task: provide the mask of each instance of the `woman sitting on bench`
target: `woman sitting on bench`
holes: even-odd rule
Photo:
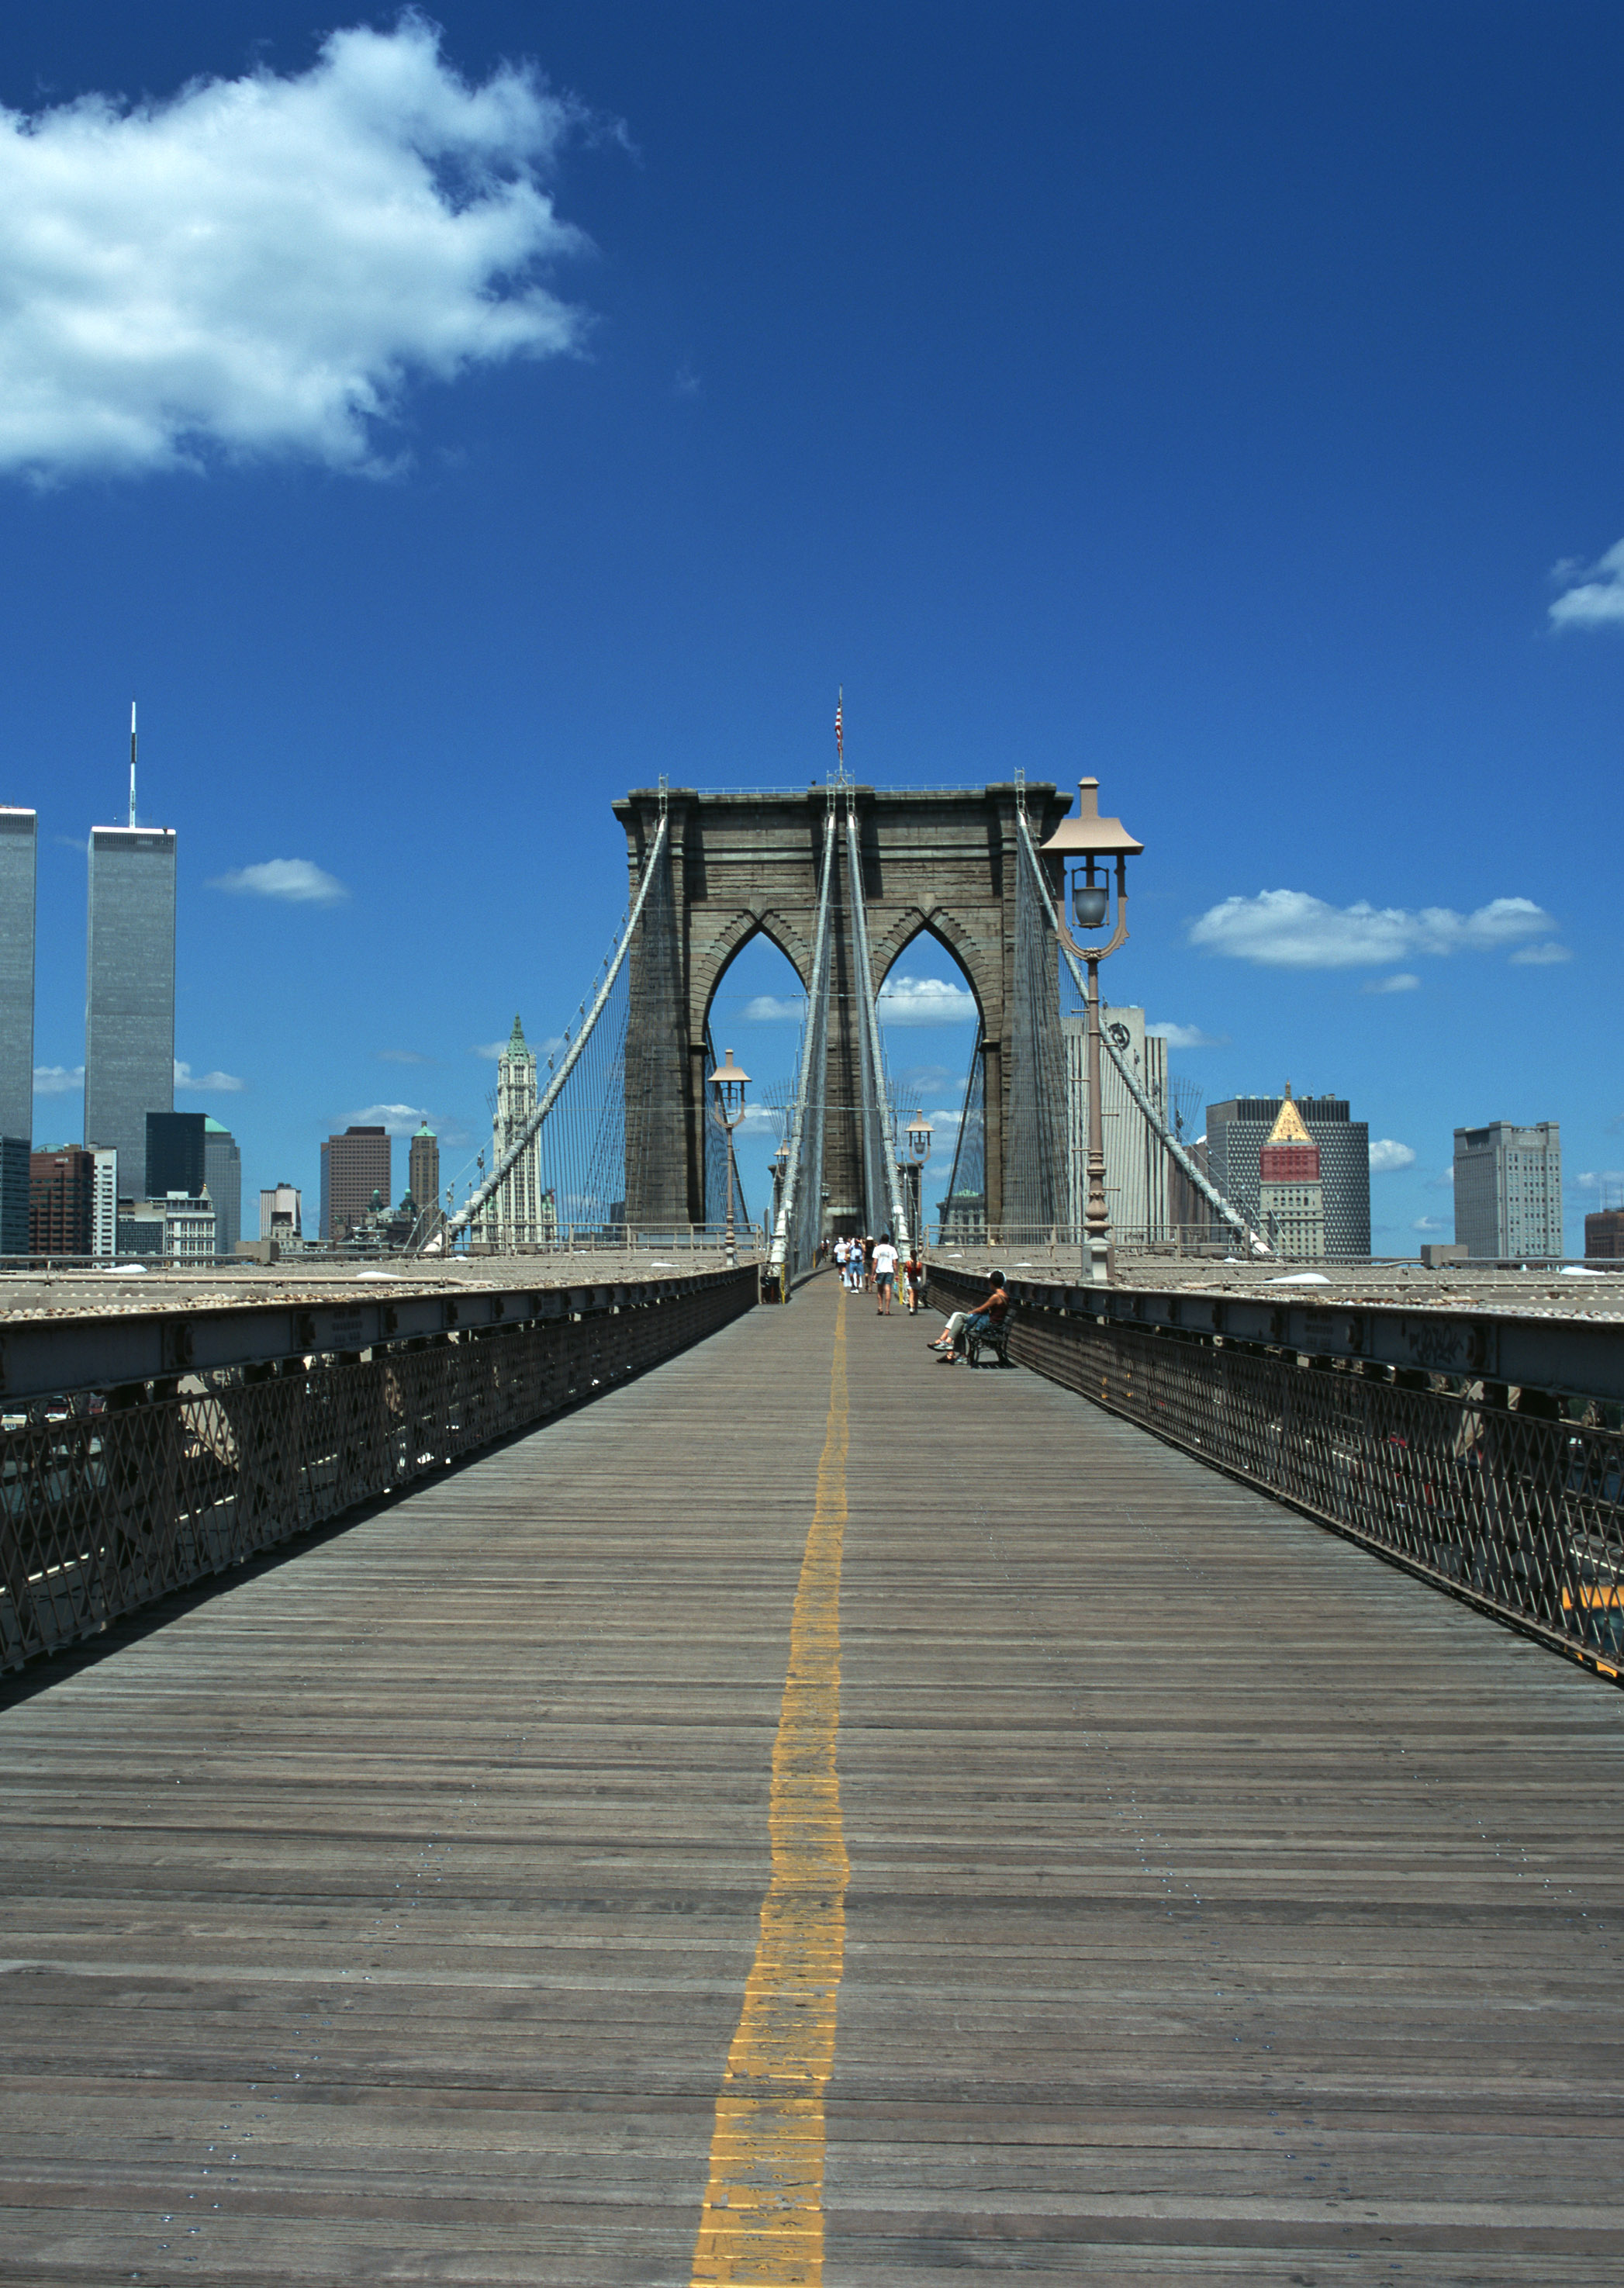
[[[941,1334],[930,1347],[941,1354],[941,1362],[966,1363],[965,1347],[970,1334],[984,1335],[1002,1323],[1010,1301],[1004,1285],[1004,1273],[995,1268],[990,1275],[992,1284],[990,1293],[970,1312],[955,1312],[947,1322]]]

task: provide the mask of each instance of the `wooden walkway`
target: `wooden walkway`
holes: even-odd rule
[[[1616,2284],[1624,2260],[1620,1941],[1624,1921],[1624,1697],[1034,1377],[938,1368],[922,1345],[935,1323],[884,1322],[825,1281],[614,1394],[0,1705],[0,2283],[268,2287],[413,2282],[603,2288],[710,2279],[937,2288],[980,2274],[1085,2282]]]

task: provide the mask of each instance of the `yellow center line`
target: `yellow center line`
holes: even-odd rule
[[[848,1416],[844,1301],[837,1307],[826,1435],[792,1621],[788,1676],[772,1756],[769,1819],[772,1872],[761,1911],[759,1941],[716,2109],[709,2180],[696,2242],[692,2276],[694,2288],[820,2288],[823,2259],[824,2092],[833,2067],[849,1866],[844,1842],[836,1760],[839,1711],[839,1593],[846,1500]]]

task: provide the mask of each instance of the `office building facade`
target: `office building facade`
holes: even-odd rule
[[[33,810],[0,806],[0,1135],[31,1141],[33,1131],[33,1084],[37,816]]]
[[[173,1112],[177,836],[170,830],[97,827],[91,834],[85,1051],[84,1143],[116,1149],[123,1180],[131,1186],[146,1181],[147,1115]]]
[[[324,1241],[343,1241],[368,1214],[376,1191],[387,1205],[392,1188],[392,1140],[384,1126],[361,1125],[329,1136],[321,1146],[321,1238]]]
[[[28,1137],[0,1136],[0,1257],[26,1258],[29,1252],[31,1203],[31,1148]]]
[[[1561,1257],[1564,1246],[1559,1123],[1550,1122],[1527,1126],[1498,1121],[1480,1128],[1456,1128],[1454,1135],[1454,1237],[1474,1259],[1523,1260],[1527,1258]]]
[[[145,1196],[159,1199],[177,1191],[199,1196],[207,1182],[206,1117],[202,1113],[149,1112],[146,1116]]]
[[[112,1259],[117,1249],[118,1197],[117,1154],[112,1148],[90,1147],[93,1166],[91,1253],[100,1259]]]
[[[211,1117],[204,1120],[204,1182],[216,1212],[215,1250],[222,1258],[234,1255],[241,1236],[242,1172],[240,1149],[232,1133]]]
[[[440,1187],[440,1154],[437,1138],[425,1120],[411,1139],[408,1157],[408,1188],[419,1210],[433,1210],[438,1207]]]
[[[1349,1100],[1323,1096],[1294,1099],[1295,1110],[1319,1153],[1326,1254],[1334,1258],[1368,1258],[1371,1250],[1368,1124],[1351,1119]],[[1287,1098],[1236,1098],[1207,1107],[1207,1166],[1211,1180],[1222,1195],[1261,1228],[1261,1156]],[[1215,1219],[1211,1234],[1215,1241],[1232,1241],[1234,1235]]]
[[[29,1253],[36,1257],[89,1257],[93,1251],[95,1155],[79,1146],[68,1145],[31,1155]]]
[[[1295,1259],[1319,1259],[1326,1255],[1326,1230],[1320,1155],[1291,1098],[1288,1084],[1285,1100],[1259,1156],[1259,1226],[1264,1236],[1279,1255]]]
[[[1590,1212],[1585,1217],[1585,1254],[1588,1259],[1615,1259],[1624,1258],[1624,1209],[1612,1209]]]
[[[1170,1207],[1165,1151],[1159,1134],[1135,1101],[1120,1069],[1101,1039],[1101,1099],[1107,1212],[1113,1237],[1161,1239],[1167,1236]],[[1089,1115],[1086,1018],[1067,1015],[1062,1019],[1066,1072],[1066,1163],[1069,1212],[1073,1229],[1081,1232],[1086,1218]],[[1167,1054],[1165,1040],[1146,1032],[1143,1007],[1101,1005],[1101,1034],[1108,1037],[1164,1121],[1167,1114]]]
[[[262,1240],[273,1238],[285,1244],[302,1242],[302,1194],[298,1188],[288,1184],[261,1189],[259,1196],[259,1236]]]

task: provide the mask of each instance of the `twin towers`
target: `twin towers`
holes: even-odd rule
[[[825,822],[834,790],[817,785],[807,790],[703,794],[689,790],[637,790],[613,806],[626,835],[634,896],[664,813],[669,819],[669,893],[652,902],[632,953],[626,1054],[626,1219],[642,1227],[705,1221],[707,1025],[715,992],[732,958],[758,933],[778,946],[807,989],[813,958]],[[1017,919],[1020,806],[1040,846],[1069,809],[1071,798],[1049,783],[1008,783],[964,790],[886,790],[855,785],[838,791],[855,814],[874,992],[914,939],[928,933],[947,948],[963,970],[978,1006],[986,1105],[986,1220],[1004,1222],[1013,1040],[1020,994]],[[862,1207],[859,1005],[852,991],[852,937],[844,912],[837,913],[828,1024],[823,1180],[828,1218]]]

